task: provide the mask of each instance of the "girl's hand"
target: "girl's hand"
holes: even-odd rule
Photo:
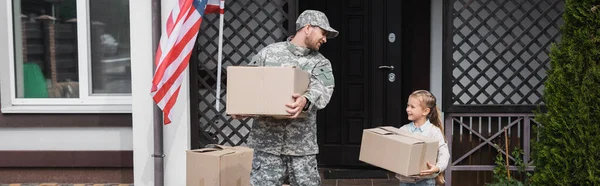
[[[420,176],[427,176],[432,174],[437,173],[440,171],[439,167],[436,166],[431,164],[428,162],[427,161],[427,165],[429,169],[427,170],[425,170],[421,171]]]

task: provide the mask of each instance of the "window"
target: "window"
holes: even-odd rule
[[[9,62],[6,68],[0,68],[0,75],[5,73],[10,75],[0,77],[2,81],[10,80],[2,84],[2,113],[41,113],[108,113],[131,112],[130,28],[129,21],[129,0],[13,0],[6,2],[5,12],[11,12],[6,21],[8,26],[6,30],[9,42],[1,45],[9,49],[6,56],[0,56],[5,61]]]

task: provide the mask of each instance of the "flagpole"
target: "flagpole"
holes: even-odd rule
[[[222,53],[223,35],[224,15],[224,2],[225,1],[221,0],[220,3],[221,12],[220,13],[219,28],[218,55],[217,76],[217,81],[216,102],[216,108],[217,112],[220,112],[220,103],[221,87],[221,83],[222,63]]]
[[[164,122],[163,113],[159,106],[153,103],[153,144],[154,148],[151,157],[154,158],[154,186],[164,186],[164,151],[163,140],[164,136],[163,131],[163,126]],[[154,56],[152,63],[153,69],[152,73],[155,73],[157,68],[156,59],[156,52],[159,46],[159,42],[161,37],[161,0],[151,0],[152,8],[152,38],[153,52],[152,56]]]

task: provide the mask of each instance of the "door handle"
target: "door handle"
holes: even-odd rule
[[[379,69],[386,69],[393,70],[394,68],[394,66],[379,66]]]

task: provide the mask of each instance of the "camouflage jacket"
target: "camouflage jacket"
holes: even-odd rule
[[[307,91],[303,95],[311,103],[306,113],[306,117],[293,119],[276,119],[272,117],[263,116],[255,117],[248,141],[248,146],[256,150],[277,155],[292,155],[296,156],[311,155],[318,153],[316,116],[317,110],[322,109],[328,104],[332,95],[334,88],[334,78],[330,61],[317,51],[311,50],[307,48],[296,46],[288,41],[270,44],[253,57],[249,65],[262,66],[294,66],[303,70],[311,74],[309,86]]]

